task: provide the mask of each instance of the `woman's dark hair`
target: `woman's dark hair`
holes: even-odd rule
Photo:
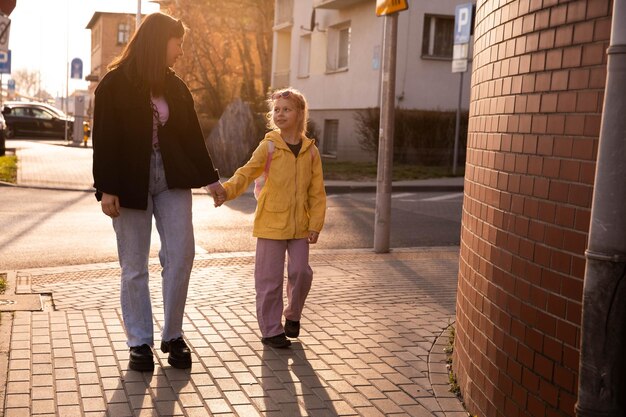
[[[182,22],[166,14],[157,12],[147,16],[136,31],[120,55],[109,64],[108,69],[123,68],[133,80],[137,82],[141,88],[149,91],[156,96],[162,95],[164,88],[165,76],[167,71],[166,54],[168,41],[173,38],[182,38],[185,33],[185,28]]]

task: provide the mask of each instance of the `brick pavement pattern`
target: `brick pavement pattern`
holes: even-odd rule
[[[271,416],[275,417],[324,416],[467,416],[460,401],[450,392],[443,349],[448,343],[447,329],[454,319],[459,247],[443,248],[398,249],[389,254],[376,254],[368,250],[313,251],[310,260],[315,273],[313,287],[303,314],[301,337],[287,350],[275,350],[261,345],[255,315],[252,253],[197,255],[191,282],[184,325],[185,337],[192,350],[194,364],[191,370],[177,370],[167,365],[167,356],[156,350],[157,367],[153,373],[141,373],[127,370],[128,353],[119,306],[119,270],[116,263],[17,271],[21,289],[51,295],[50,307],[40,312],[15,312],[10,323],[8,374],[3,409],[5,417],[42,416],[189,416]],[[158,333],[163,316],[158,263],[152,259],[150,268],[155,322]],[[155,345],[161,341],[156,333]]]

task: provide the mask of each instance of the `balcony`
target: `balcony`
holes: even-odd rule
[[[313,7],[321,9],[335,9],[337,10],[346,8],[354,5],[358,3],[368,2],[372,2],[372,10],[375,10],[375,5],[373,1],[369,0],[313,0]]]

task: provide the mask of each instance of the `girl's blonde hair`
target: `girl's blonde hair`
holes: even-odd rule
[[[281,89],[276,90],[268,96],[267,102],[269,110],[266,116],[268,120],[268,128],[272,130],[279,130],[279,128],[274,124],[273,117],[275,103],[278,98],[282,98],[292,102],[300,113],[301,119],[297,127],[298,133],[302,136],[306,131],[309,114],[307,101],[302,93],[296,89],[291,87]]]

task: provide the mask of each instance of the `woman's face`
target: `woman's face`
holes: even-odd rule
[[[166,53],[166,65],[169,67],[173,67],[179,57],[183,55],[183,51],[182,47],[183,43],[183,37],[179,38],[170,38],[167,44]]]

